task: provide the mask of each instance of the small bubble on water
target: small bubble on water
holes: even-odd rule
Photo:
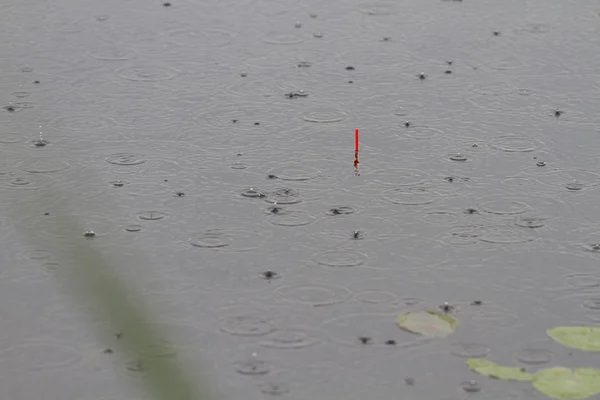
[[[5,110],[9,112],[13,112],[15,111],[15,107],[13,106],[12,102],[9,102],[9,105],[4,107]]]
[[[296,28],[300,28],[302,27],[302,23],[298,21],[294,23],[294,27]]]
[[[471,393],[473,393],[481,391],[481,387],[475,380],[471,380],[469,381],[465,381],[460,384],[461,388],[466,392]]]
[[[539,167],[543,167],[546,166],[546,162],[542,160],[538,160],[540,161],[537,161],[536,165]]]
[[[121,180],[115,180],[117,181],[113,181],[112,183],[114,187],[123,187],[125,184],[125,182]]]
[[[445,313],[449,313],[455,310],[455,306],[447,302],[446,302],[438,307]]]
[[[92,238],[96,236],[95,232],[92,230],[86,230],[84,233],[84,237],[88,238]]]
[[[278,214],[282,212],[283,210],[283,208],[276,206],[271,206],[273,207],[269,207],[269,209],[268,209],[271,214]]]
[[[359,240],[364,238],[363,234],[362,232],[358,230],[354,230],[352,233],[352,239]]]
[[[452,65],[453,64],[453,60],[447,60],[446,63],[448,65]]]
[[[373,343],[372,342],[372,338],[364,336],[359,336],[358,339],[360,343],[365,345]]]
[[[576,191],[584,189],[584,185],[581,183],[575,180],[573,180],[573,181],[566,184],[566,188],[567,190]]]
[[[246,71],[242,71],[241,73],[240,71],[240,76],[242,77],[246,77],[248,74],[248,72]]]
[[[263,272],[259,275],[264,279],[269,280],[269,281],[278,277],[278,275],[276,272],[269,270]]]
[[[600,243],[592,243],[594,244],[589,244],[584,246],[587,251],[594,252],[600,252]]]
[[[325,35],[321,32],[315,32],[314,34],[313,32],[313,36],[316,38],[321,38]]]

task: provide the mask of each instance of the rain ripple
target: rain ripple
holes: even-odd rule
[[[261,346],[269,348],[280,349],[300,349],[314,346],[325,341],[321,334],[313,330],[309,330],[300,328],[287,328],[285,329],[280,329],[270,334],[263,340],[259,342]]]
[[[280,31],[270,31],[265,34],[261,36],[261,40],[268,44],[281,45],[292,45],[301,43],[305,41],[304,37],[298,34],[290,32]]]
[[[267,335],[277,331],[279,326],[285,323],[289,316],[285,314],[290,311],[284,308],[274,307],[261,307],[250,305],[234,305],[221,308],[216,310],[217,324],[218,331],[234,336],[249,337],[259,337]]]
[[[479,325],[483,329],[488,330],[492,328],[512,328],[520,323],[518,316],[507,309],[498,305],[488,302],[484,302],[480,305],[475,307],[464,306],[466,307],[461,307],[461,315],[466,318]]]
[[[512,226],[500,225],[494,225],[490,226],[484,226],[483,231],[479,238],[483,242],[495,244],[514,244],[531,242],[537,239],[539,237],[531,232],[527,232]]]
[[[73,368],[82,361],[82,353],[74,347],[64,343],[48,341],[32,341],[30,342],[5,344],[0,345],[0,360],[5,368],[15,372],[26,373],[53,370],[69,368]]]
[[[477,83],[470,86],[469,90],[477,94],[487,96],[497,96],[508,95],[516,92],[517,88],[507,83],[503,82],[492,82],[488,83]]]
[[[476,343],[454,343],[451,348],[451,354],[461,358],[479,358],[486,357],[491,351],[490,347],[482,344]]]
[[[441,194],[432,190],[424,185],[415,186],[409,186],[388,190],[382,193],[381,197],[385,200],[391,203],[401,205],[411,205],[409,206],[424,205],[434,203],[442,198]]]
[[[549,218],[556,215],[566,215],[570,210],[569,204],[558,198],[554,198],[536,194],[526,195],[516,195],[509,193],[497,193],[479,199],[479,207],[482,211],[494,215],[501,216],[518,216],[533,212],[537,214],[537,217],[544,218]]]
[[[342,249],[338,250],[331,250],[318,253],[313,256],[313,261],[322,266],[336,268],[347,268],[361,266],[367,261],[367,256],[363,254],[350,249],[345,250]]]
[[[300,283],[283,285],[276,288],[274,293],[287,301],[294,303],[308,305],[315,307],[326,306],[341,303],[347,301],[350,297],[352,293],[349,289],[343,286],[336,285],[319,282],[311,282],[307,283]]]
[[[303,198],[300,192],[296,190],[288,188],[280,188],[273,191],[267,193],[266,195],[262,196],[266,202],[276,205],[283,205],[296,204],[302,202]]]
[[[542,183],[548,186],[562,189],[573,190],[580,190],[598,186],[600,183],[600,174],[595,172],[577,169],[572,169],[568,170],[561,170],[538,176],[537,179]]]
[[[567,277],[567,284],[572,287],[579,289],[583,291],[594,291],[600,288],[600,275],[584,274],[574,273],[576,274],[569,274]]]
[[[274,225],[289,227],[294,227],[307,225],[313,223],[317,218],[305,211],[299,210],[293,210],[270,207],[268,211],[269,216],[267,218],[268,222]]]
[[[145,179],[160,178],[166,178],[179,175],[193,166],[196,170],[203,168],[203,156],[197,163],[192,159],[179,156],[170,156],[167,149],[159,155],[153,155],[135,151],[119,152],[110,154],[108,150],[103,153],[111,155],[104,156],[104,160],[107,171],[114,174],[137,175],[143,175]],[[189,149],[193,152],[193,147]]]
[[[577,318],[586,320],[590,323],[600,323],[600,295],[597,293],[570,293],[553,299],[549,307],[554,316],[558,313],[567,313],[572,319],[577,320]]]
[[[366,179],[370,179],[372,182],[390,186],[414,186],[425,183],[431,178],[428,173],[414,169],[403,169],[400,168],[396,169],[383,169],[375,170],[362,174]]]
[[[97,60],[104,61],[124,61],[129,60],[136,57],[136,52],[131,49],[118,46],[111,44],[104,44],[95,46],[88,51],[88,55],[93,58]]]
[[[399,225],[388,218],[379,217],[375,217],[367,215],[358,215],[351,218],[326,218],[321,220],[308,231],[306,233],[302,241],[302,245],[312,249],[323,249],[342,245],[351,241],[378,242],[387,241],[395,239],[402,229]]]
[[[153,66],[131,66],[122,68],[115,71],[116,76],[127,80],[136,81],[156,82],[173,79],[179,75],[179,71],[169,67]]]
[[[120,180],[118,180],[113,182],[116,192],[123,195],[134,197],[153,197],[165,195],[171,191],[171,189],[168,185],[149,180],[143,181],[143,180],[132,182],[127,182]]]
[[[10,174],[2,175],[2,179],[0,179],[0,189],[11,191],[20,191],[37,190],[51,186],[57,182],[48,175],[40,174],[31,175],[27,174]]]
[[[533,347],[530,345],[522,348],[515,353],[515,358],[519,361],[526,364],[535,365],[544,364],[550,362],[554,357],[554,353],[549,350],[537,347]]]
[[[302,119],[307,122],[318,123],[331,123],[340,122],[348,118],[349,115],[345,112],[340,110],[321,108],[316,110],[305,112],[300,115]]]
[[[62,160],[54,158],[35,157],[31,157],[26,160],[21,161],[17,164],[17,168],[23,171],[31,173],[51,173],[60,172],[69,169],[71,165],[69,162]]]
[[[324,174],[320,169],[303,163],[291,163],[271,169],[267,172],[267,176],[273,179],[279,179],[287,181],[305,181],[318,178]]]
[[[110,130],[116,127],[117,123],[111,118],[103,115],[83,114],[77,115],[70,115],[57,117],[49,122],[50,127],[59,131],[78,132],[89,132]]]
[[[544,143],[538,140],[530,138],[520,136],[516,135],[506,135],[504,136],[496,137],[491,139],[490,142],[491,147],[495,149],[507,152],[531,152],[539,149],[544,147]]]

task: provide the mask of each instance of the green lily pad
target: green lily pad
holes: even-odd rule
[[[539,391],[555,399],[583,399],[600,393],[600,370],[589,368],[584,368],[572,369],[560,367],[555,367],[542,370],[533,376],[533,385]]]
[[[476,359],[472,358],[467,360],[469,367],[474,371],[482,375],[505,380],[532,381],[534,376],[526,372],[522,369],[518,367],[509,367],[500,365],[484,359]]]
[[[408,312],[399,316],[396,320],[397,325],[402,329],[411,333],[419,334],[428,337],[442,338],[448,336],[456,330],[458,324],[456,319],[444,314],[433,312]]]
[[[556,327],[547,330],[547,334],[556,341],[568,347],[591,351],[600,351],[600,327],[570,326],[564,327]]]

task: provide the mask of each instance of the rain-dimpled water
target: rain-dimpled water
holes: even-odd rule
[[[480,358],[534,372],[555,366],[600,368],[597,353],[574,350],[552,340],[545,331],[556,326],[594,326],[600,323],[600,4],[594,0],[454,0],[310,1],[272,0],[199,1],[93,1],[1,0],[0,86],[0,397],[7,399],[149,399],[135,384],[145,374],[145,365],[119,352],[116,342],[128,332],[110,332],[102,315],[67,296],[58,275],[64,268],[59,254],[64,246],[91,246],[117,263],[119,273],[135,285],[142,300],[152,305],[154,326],[166,327],[174,336],[145,350],[148,357],[180,357],[194,376],[205,376],[211,392],[224,399],[307,398],[347,399],[436,399],[547,398],[524,383],[492,379],[469,370],[466,359]],[[432,312],[457,321],[456,330],[444,338],[426,337],[400,329],[395,320],[402,314]],[[64,215],[73,215],[83,228],[68,233],[55,229]],[[355,129],[359,130],[359,152],[355,152]]]

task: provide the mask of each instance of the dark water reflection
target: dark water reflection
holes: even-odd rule
[[[598,366],[590,355],[565,349],[544,335],[549,326],[600,323],[600,231],[593,217],[598,214],[600,105],[600,10],[594,1],[395,1],[330,3],[263,0],[239,0],[233,3],[172,1],[170,6],[136,0],[89,3],[30,1],[0,2],[2,41],[0,45],[0,235],[3,245],[0,279],[0,392],[4,397],[105,399],[134,397],[118,375],[140,376],[144,366],[106,350],[113,342],[99,343],[73,314],[82,306],[66,302],[54,277],[65,270],[56,257],[57,246],[91,243],[105,254],[123,257],[122,274],[138,281],[144,297],[157,303],[158,322],[175,332],[175,343],[158,344],[148,351],[153,356],[181,355],[192,365],[203,359],[214,375],[214,388],[228,398],[262,398],[266,396],[352,398],[463,398],[467,392],[474,396],[539,398],[528,387],[484,379],[468,371],[464,358],[485,357],[534,370],[554,364]],[[455,307],[460,329],[444,341],[422,340],[398,329],[393,320],[402,312],[436,309],[447,301]],[[62,197],[44,197],[44,207],[25,217],[13,213],[11,202],[33,204],[35,194],[51,187],[65,192],[88,232],[57,233],[55,223],[65,211]],[[48,243],[47,248],[29,246],[14,227],[25,224]],[[360,128],[360,162],[354,170],[353,132]],[[85,310],[103,330],[105,321],[92,310]]]

